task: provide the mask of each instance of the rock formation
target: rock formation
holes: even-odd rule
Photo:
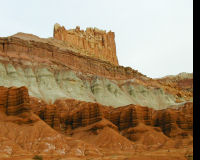
[[[102,60],[86,56],[80,54],[80,51],[70,47],[63,41],[57,40],[53,38],[45,39],[27,34],[19,33],[10,37],[0,38],[0,72],[2,76],[0,76],[0,85],[8,87],[14,86],[18,87],[23,86],[27,87],[31,96],[39,98],[43,100],[47,103],[51,104],[56,100],[62,98],[71,98],[91,102],[97,102],[105,105],[109,105],[117,107],[132,104],[137,104],[157,109],[162,109],[174,105],[179,105],[180,102],[188,101],[192,101],[192,90],[190,85],[185,89],[178,87],[177,83],[151,79],[128,67],[116,66]]]
[[[17,88],[15,87],[7,88],[0,86],[0,110],[5,112],[8,115],[17,115],[27,111],[30,109],[29,104],[29,97],[27,88],[23,87]]]
[[[181,137],[188,136],[188,134],[194,135],[193,134],[193,103],[190,102],[183,105],[184,106],[177,109],[178,110],[167,108],[169,109],[157,111],[157,113],[154,113],[154,125],[156,126],[160,126],[162,130],[164,133],[165,134],[170,137],[183,136]]]
[[[184,138],[189,136],[193,136],[193,103],[186,103],[181,106],[177,109],[154,110],[150,108],[141,106],[131,105],[116,108],[104,106],[100,104],[96,103],[87,102],[79,101],[71,99],[67,99],[63,100],[57,100],[54,105],[50,106],[48,105],[41,107],[39,113],[36,108],[32,108],[35,113],[40,115],[41,118],[48,124],[55,129],[61,132],[69,135],[78,128],[83,128],[87,126],[93,125],[93,130],[101,129],[107,126],[117,131],[121,131],[125,137],[131,140],[135,141],[136,129],[143,130],[142,127],[147,129],[143,131],[152,130],[158,134],[156,131],[158,131],[163,137],[167,137],[171,138],[176,137],[180,137]],[[105,120],[110,122],[105,125],[102,124]],[[97,127],[96,123],[101,123],[101,127]],[[35,104],[35,101],[31,102]]]
[[[34,35],[21,33],[8,37],[0,37],[0,159],[32,159],[34,155],[38,154],[46,159],[100,159],[104,160],[113,159],[119,159],[154,160],[156,159],[175,160],[179,159],[184,160],[191,158],[193,151],[193,78],[192,74],[182,73],[176,76],[169,76],[158,79],[153,79],[148,77],[129,67],[119,66],[116,54],[116,50],[113,32],[107,32],[96,29],[89,28],[83,31],[78,27],[73,30],[68,30],[58,25],[54,25],[54,38],[40,38]]]
[[[0,37],[0,56],[14,58],[18,59],[19,58],[26,61],[43,63],[50,65],[57,65],[63,68],[64,67],[77,71],[106,77],[113,79],[125,79],[138,76],[147,77],[135,70],[129,67],[117,66],[105,61],[90,56],[86,56],[80,53],[79,49],[74,48],[63,41],[60,41],[53,38],[46,39],[35,36],[29,34],[19,33],[9,37]],[[25,64],[28,65],[28,63]]]
[[[46,104],[45,102],[33,97],[29,98],[28,92],[25,87],[13,88],[0,87],[0,93],[1,97],[0,102],[1,106],[0,117],[0,157],[7,157],[18,156],[23,154],[26,159],[28,155],[33,157],[33,154],[41,154],[45,156],[49,155],[57,157],[75,156],[92,156],[97,157],[102,156],[102,151],[94,147],[96,146],[101,148],[105,154],[112,153],[116,154],[120,157],[128,157],[124,155],[120,152],[126,150],[132,157],[137,157],[133,153],[147,150],[168,149],[188,147],[188,153],[193,143],[193,103],[186,103],[177,109],[154,110],[146,107],[131,105],[115,108],[106,106],[96,103],[87,102],[70,99],[57,100],[54,104],[50,105]],[[171,159],[176,158],[181,155],[169,156]],[[11,134],[9,130],[14,129]],[[109,154],[104,156],[108,158]],[[32,135],[28,138],[29,133]]]
[[[53,155],[57,157],[62,156],[85,156],[89,154],[100,156],[101,155],[97,148],[82,141],[78,140],[68,137],[62,135],[58,133],[41,120],[38,116],[34,114],[31,110],[29,98],[28,91],[25,87],[17,88],[12,88],[0,87],[0,102],[1,106],[0,115],[0,159],[4,158],[8,158],[14,156],[21,156],[18,158],[23,159],[24,154],[26,158],[31,156],[32,158],[34,154]],[[52,119],[48,116],[52,116],[50,108],[49,110],[49,114],[45,115],[45,119],[48,123],[50,125],[49,119]]]
[[[118,62],[116,54],[115,36],[114,32],[110,32],[112,31],[106,33],[106,31],[100,30],[96,28],[87,28],[86,31],[80,30],[79,26],[76,27],[76,29],[66,30],[64,26],[61,27],[59,24],[55,24],[54,29],[54,38],[60,40],[67,42],[70,46],[74,46],[73,47],[78,49],[82,55],[90,56],[99,59],[110,62],[111,64],[118,65]]]

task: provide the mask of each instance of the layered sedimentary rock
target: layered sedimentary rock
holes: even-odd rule
[[[53,129],[49,126],[30,110],[35,105],[30,104],[28,92],[27,88],[23,87],[18,88],[12,87],[13,88],[0,87],[0,104],[1,108],[0,113],[0,159],[5,158],[17,159],[11,156],[16,156],[23,160],[23,156],[28,157],[33,157],[34,154],[50,155],[61,156],[85,156],[89,154],[93,154],[98,156],[101,155],[97,148],[82,141],[73,139],[60,134]],[[55,113],[51,111],[51,106],[48,106],[48,110],[47,107],[44,118],[50,126],[51,122],[47,120],[51,120],[53,115],[50,113]]]
[[[140,123],[144,123],[146,125],[151,125],[152,123],[152,110],[151,108],[138,106],[132,105],[127,106],[118,108],[112,112],[110,113],[109,118],[111,122],[112,122],[119,127],[120,130],[126,129],[128,128],[137,126]]]
[[[140,73],[136,70],[131,69],[130,67],[116,66],[103,60],[87,56],[82,55],[79,50],[73,48],[69,46],[66,42],[57,40],[52,38],[44,39],[45,38],[40,38],[36,36],[22,33],[17,34],[9,37],[0,38],[0,55],[3,56],[13,58],[19,58],[26,61],[28,65],[28,61],[38,63],[42,62],[49,65],[57,65],[61,67],[67,67],[80,72],[93,74],[106,77],[113,79],[125,79],[138,76],[147,77]]]
[[[185,136],[192,135],[193,125],[193,103],[186,103],[181,106],[177,109],[173,109],[155,110],[151,108],[135,105],[130,105],[117,108],[109,107],[96,103],[84,102],[71,99],[64,100],[57,100],[54,105],[50,106],[48,105],[41,107],[39,113],[36,108],[32,108],[34,112],[38,114],[44,121],[57,130],[69,134],[73,130],[77,128],[84,127],[94,124],[101,121],[105,119],[113,123],[114,126],[117,126],[117,128],[111,126],[111,128],[114,128],[119,131],[123,131],[123,134],[130,138],[131,133],[133,138],[135,132],[131,132],[131,128],[137,128],[142,124],[151,128],[158,127],[154,129],[152,129],[161,132],[168,137],[174,137],[179,136],[183,137]],[[34,101],[31,103],[35,103]]]
[[[166,135],[170,137],[180,136],[185,137],[183,136],[188,136],[188,133],[192,135],[193,133],[193,103],[187,103],[183,105],[184,106],[177,109],[178,110],[167,108],[169,109],[157,111],[154,115],[153,122],[155,126],[159,126]]]
[[[0,85],[8,87],[15,86],[19,87],[23,85],[27,87],[31,96],[39,98],[43,100],[47,103],[51,104],[56,100],[62,98],[70,98],[90,102],[97,102],[105,105],[109,105],[117,107],[132,104],[137,104],[157,109],[162,109],[174,105],[179,105],[180,102],[188,101],[192,100],[192,89],[187,89],[177,88],[176,83],[170,84],[164,81],[153,80],[128,67],[116,66],[101,60],[81,55],[79,51],[68,46],[66,42],[57,40],[52,38],[44,39],[28,34],[19,33],[13,36],[4,38],[0,38],[0,75]]]
[[[61,100],[57,100],[54,105],[49,105],[45,104],[44,106],[43,102],[37,102],[37,100],[36,99],[32,99],[30,104],[34,104],[37,103],[40,108],[40,109],[34,107],[36,106],[32,105],[31,106],[33,111],[40,116],[41,120],[42,119],[48,124],[55,129],[61,131],[66,132],[69,130],[74,129],[80,127],[84,127],[93,124],[102,120],[103,118],[103,114],[104,114],[103,110],[107,111],[107,108],[106,108],[100,104],[80,101],[75,100],[71,99]]]
[[[55,129],[58,129],[57,126],[60,126],[59,130],[66,131],[80,127],[84,127],[95,123],[100,121],[104,119],[108,120],[118,127],[119,130],[122,130],[128,128],[137,126],[139,122],[143,123],[146,125],[152,125],[152,111],[154,111],[150,108],[132,105],[128,106],[126,106],[114,109],[113,107],[109,107],[101,105],[102,104],[87,102],[79,101],[71,99],[72,100],[68,99],[64,100],[57,100],[54,105],[48,106],[50,105],[43,106],[39,112],[35,111],[35,113],[39,113],[40,117],[47,123],[51,126],[54,127],[55,125]],[[34,108],[32,109],[35,110]]]
[[[3,104],[4,109],[0,111],[0,139],[4,139],[0,143],[3,148],[2,154],[0,156],[4,155],[9,156],[22,154],[27,155],[32,153],[39,154],[57,156],[84,156],[92,154],[97,157],[102,155],[95,147],[80,141],[81,140],[106,150],[110,149],[115,151],[119,150],[120,152],[124,150],[132,152],[139,151],[139,152],[151,149],[166,148],[164,149],[180,148],[184,146],[191,147],[193,142],[192,134],[193,124],[193,103],[186,103],[176,109],[155,110],[150,108],[136,105],[132,105],[116,108],[106,106],[96,103],[87,102],[70,99],[57,100],[54,104],[50,105],[39,99],[35,98],[28,98],[28,92],[25,87],[17,88],[9,88],[1,87],[0,92],[2,96],[7,95],[7,97],[12,97],[7,93],[11,93],[17,97],[17,101],[10,101],[15,103],[23,104],[24,100],[30,108],[24,112],[18,112],[23,110],[23,106],[18,107],[14,112],[6,112],[6,105],[8,101],[5,102],[4,98],[0,99],[0,104]],[[23,115],[23,113],[29,113],[28,117],[31,117],[32,121],[27,122],[21,120],[19,124],[18,115],[22,113],[21,119],[26,119],[27,117]],[[65,136],[64,135],[70,136],[80,140],[78,141]],[[36,113],[43,121],[42,121],[35,115],[32,112]],[[13,132],[9,132],[10,128],[15,128]],[[31,132],[32,137],[26,137],[30,134]],[[10,147],[5,147],[5,144]],[[62,135],[58,133],[60,131]]]
[[[27,111],[30,109],[29,98],[28,91],[26,87],[22,87],[18,88],[14,87],[8,88],[0,86],[0,109],[6,113],[8,115],[17,115]]]
[[[183,96],[187,98],[185,99],[188,99],[188,97],[193,97],[193,73],[187,73],[183,72],[176,75],[166,76],[162,78],[156,80],[164,86],[168,87],[169,85],[172,88],[174,88],[174,91],[171,92],[176,92],[178,93],[174,93],[179,97],[182,97],[185,91],[185,94],[187,91],[187,94]]]
[[[181,74],[177,76],[167,77],[160,79],[152,79],[128,67],[118,66],[114,38],[114,33],[110,32],[106,33],[97,29],[88,29],[84,32],[77,27],[75,30],[65,30],[64,27],[55,26],[54,33],[54,38],[43,39],[33,35],[21,33],[9,37],[0,38],[0,155],[0,159],[6,157],[22,159],[32,158],[36,154],[41,154],[45,156],[45,159],[62,159],[68,157],[72,159],[75,157],[90,159],[125,159],[129,158],[140,159],[181,159],[185,160],[184,154],[188,155],[192,155],[193,133],[193,77],[189,74]]]
[[[106,31],[100,30],[96,28],[87,28],[86,31],[80,30],[80,27],[77,26],[76,29],[66,30],[64,26],[61,27],[59,24],[55,24],[54,29],[54,38],[60,40],[67,42],[70,46],[72,46],[77,49],[81,51],[79,52],[83,55],[94,57],[101,60],[110,62],[111,64],[118,65],[118,62],[116,54],[115,36],[114,32],[110,32],[112,31],[106,33]]]
[[[71,98],[84,101],[91,102],[97,102],[103,104],[103,105],[122,106],[130,104],[137,104],[150,107],[157,109],[165,108],[171,105],[176,105],[176,98],[180,99],[184,97],[189,92],[180,92],[183,94],[179,97],[176,96],[176,92],[167,92],[167,90],[160,88],[159,83],[152,84],[139,78],[135,78],[124,80],[116,80],[108,79],[104,77],[97,76],[89,74],[85,74],[80,72],[74,71],[66,67],[41,62],[40,65],[37,59],[34,61],[28,59],[16,57],[11,57],[3,57],[0,61],[0,72],[2,76],[0,76],[0,84],[7,87],[14,86],[20,87],[21,86],[26,86],[31,96],[39,98],[50,104],[56,100],[62,98]],[[167,89],[171,89],[169,86]]]

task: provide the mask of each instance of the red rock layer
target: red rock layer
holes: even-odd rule
[[[100,121],[104,119],[108,120],[118,127],[117,129],[120,131],[126,131],[123,133],[127,134],[129,128],[133,128],[138,126],[139,124],[143,124],[147,126],[155,128],[158,132],[163,132],[166,136],[171,137],[181,136],[182,137],[192,135],[193,125],[193,115],[192,111],[193,107],[193,103],[187,103],[178,109],[174,109],[154,110],[150,108],[134,105],[130,105],[122,107],[116,108],[104,106],[100,104],[96,103],[87,102],[65,99],[67,100],[57,100],[53,106],[48,106],[41,108],[40,114],[45,116],[40,117],[51,126],[57,130],[64,132],[69,132],[69,131],[80,127],[84,127],[95,123]],[[134,133],[131,132],[133,138]]]
[[[28,91],[26,87],[14,88],[16,87],[7,88],[0,86],[0,109],[5,112],[6,112],[7,115],[17,115],[24,112],[28,111],[30,109],[29,105],[29,98]]]
[[[1,108],[0,113],[0,159],[5,156],[11,159],[17,159],[12,157],[17,155],[19,156],[24,155],[33,157],[32,153],[33,154],[53,155],[57,156],[84,156],[90,154],[96,154],[98,157],[100,153],[96,147],[85,143],[83,141],[74,139],[60,134],[53,129],[46,124],[48,124],[53,127],[56,127],[51,123],[56,124],[56,118],[54,117],[55,111],[54,105],[45,105],[45,111],[43,115],[43,119],[45,119],[46,123],[42,120],[30,110],[30,101],[27,88],[23,87],[17,88],[14,87],[8,88],[0,86],[0,104]],[[35,108],[38,113],[42,116],[40,109],[39,103],[34,103],[34,105],[31,104],[31,108]]]
[[[193,100],[193,78],[186,78],[188,77],[184,78],[172,77],[173,78],[165,77],[167,78],[158,79],[157,82],[161,84],[162,88],[166,90],[168,92],[172,94],[177,96],[178,97],[184,97],[185,100],[190,101],[191,101],[192,98]],[[177,99],[178,104],[180,101],[181,103],[181,101]]]
[[[25,87],[17,88],[10,88],[0,87],[0,102],[1,106],[0,119],[0,140],[3,136],[3,144],[1,141],[0,144],[4,150],[7,145],[12,146],[10,143],[18,145],[13,146],[17,152],[21,153],[27,151],[34,153],[55,154],[63,155],[67,154],[78,155],[94,154],[100,156],[99,151],[93,146],[97,146],[106,149],[110,152],[112,150],[140,151],[155,149],[184,148],[182,147],[190,148],[193,142],[192,134],[193,124],[193,103],[187,103],[177,109],[154,110],[149,108],[135,105],[130,105],[122,107],[116,108],[104,106],[97,103],[91,103],[80,101],[67,99],[65,100],[58,100],[52,105],[47,105],[42,101],[32,97],[29,103],[28,91]],[[40,120],[37,116],[30,111],[26,109],[29,105],[33,112],[39,115],[44,122]],[[15,123],[20,119],[27,119],[29,118],[28,124],[26,120],[20,122],[21,125]],[[63,135],[69,135],[79,140],[79,141]],[[86,144],[80,140],[82,140],[93,145]],[[62,132],[64,134],[60,134],[54,130]],[[77,152],[77,148],[81,150],[81,153]],[[8,110],[9,106],[15,106]],[[8,139],[12,141],[7,142]]]
[[[109,31],[111,32],[105,33],[107,32],[94,28],[87,28],[86,31],[80,30],[80,27],[76,27],[76,29],[72,30],[66,30],[65,27],[62,27],[57,24],[54,27],[54,38],[60,40],[67,42],[67,43],[76,48],[83,51],[80,52],[81,54],[97,58],[106,61],[110,62],[111,64],[118,65],[118,62],[116,54],[116,50],[115,39],[114,41],[115,36],[114,32]]]
[[[37,110],[37,108],[32,108],[35,113],[39,115],[41,119],[42,119],[48,124],[52,127],[57,130],[66,131],[69,129],[74,129],[80,127],[84,127],[93,124],[102,120],[103,116],[103,112],[104,106],[101,105],[97,103],[84,102],[73,100],[68,99],[63,101],[57,100],[54,105],[40,105],[42,106],[40,111]],[[36,102],[32,100],[32,104]]]
[[[178,87],[186,90],[190,90],[193,91],[193,79],[185,79],[178,81],[177,84]]]
[[[30,62],[46,65],[56,65],[61,68],[65,67],[67,69],[71,69],[75,71],[97,75],[106,77],[112,79],[126,79],[136,77],[140,77],[144,76],[136,70],[131,69],[130,67],[116,66],[112,64],[102,60],[82,55],[78,52],[73,51],[69,49],[64,45],[58,44],[51,39],[41,39],[38,37],[31,35],[21,34],[17,34],[17,35],[9,37],[4,38],[0,38],[0,56],[9,57],[10,60],[15,59],[12,61],[16,62],[19,61],[20,65],[23,66],[23,61],[32,61]]]
[[[188,136],[188,133],[192,135],[193,131],[193,103],[190,102],[183,105],[183,106],[176,110],[177,109],[167,109],[158,111],[154,113],[153,118],[153,122],[154,126],[158,126],[161,128],[165,135],[166,135],[169,137],[173,137],[180,136],[185,137],[183,136]]]
[[[121,107],[113,110],[110,114],[108,118],[109,120],[119,127],[120,131],[121,130],[128,128],[137,126],[139,122],[141,122],[147,125],[151,125],[152,121],[152,109],[147,107],[143,107],[134,105],[128,105],[130,106]]]

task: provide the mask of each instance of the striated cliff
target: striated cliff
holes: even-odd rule
[[[8,115],[17,115],[27,111],[30,109],[29,104],[29,97],[27,88],[23,87],[18,88],[14,87],[8,88],[0,86],[0,110],[5,112]]]
[[[100,156],[101,154],[99,150],[94,146],[83,142],[83,141],[64,136],[60,134],[50,127],[36,115],[32,111],[27,88],[23,87],[17,88],[12,88],[0,87],[0,149],[0,159],[23,159],[32,158],[34,154],[50,155],[58,157],[63,156],[80,156],[93,155]],[[47,116],[44,118],[48,119]]]
[[[54,128],[64,132],[68,132],[69,130],[78,128],[79,127],[84,127],[106,119],[114,124],[110,127],[119,130],[125,130],[129,128],[138,126],[141,122],[145,125],[155,127],[159,127],[167,136],[172,137],[171,133],[174,133],[173,129],[175,129],[174,126],[175,124],[179,129],[192,134],[193,124],[193,103],[188,103],[184,104],[177,109],[170,108],[161,110],[155,110],[151,108],[136,105],[132,105],[124,106],[116,108],[106,106],[96,103],[87,102],[74,100],[75,99],[64,99],[62,100],[58,100],[52,105],[47,105],[43,102],[37,102],[37,100],[31,100],[31,103],[38,103],[37,106],[40,106],[40,110],[35,107],[32,108],[34,112],[40,116],[47,123]],[[177,136],[180,133],[176,132]],[[116,125],[118,127],[112,127]]]
[[[106,33],[106,31],[100,30],[96,28],[87,28],[86,31],[80,30],[79,26],[76,27],[76,29],[66,30],[64,26],[61,27],[59,24],[55,24],[54,27],[54,38],[60,40],[64,41],[71,46],[78,49],[82,55],[86,55],[88,56],[95,57],[95,58],[110,62],[111,64],[118,65],[118,62],[116,54],[115,36],[114,32],[110,32],[112,31]]]
[[[116,50],[113,32],[107,32],[96,29],[89,28],[84,31],[78,27],[72,30],[68,30],[58,25],[54,25],[54,38],[40,38],[31,34],[19,33],[9,37],[0,37],[0,159],[31,159],[33,155],[40,154],[47,159],[116,159],[120,160],[125,159],[147,160],[163,159],[168,160],[187,159],[192,157],[193,143],[193,74],[183,73],[176,76],[168,76],[158,79],[152,79],[129,67],[119,66],[116,54]]]
[[[13,88],[0,87],[0,93],[1,97],[0,102],[1,106],[0,115],[0,158],[9,158],[18,157],[23,160],[31,157],[35,154],[40,154],[46,157],[46,159],[70,157],[71,158],[75,157],[84,158],[88,157],[108,159],[113,159],[112,154],[116,155],[120,160],[128,157],[138,159],[136,153],[141,157],[154,160],[159,155],[153,154],[149,157],[147,152],[158,150],[171,159],[184,158],[183,154],[191,154],[191,150],[193,143],[193,103],[187,103],[181,106],[177,109],[172,109],[156,110],[146,107],[135,105],[130,105],[117,108],[110,106],[106,106],[96,103],[87,102],[68,99],[57,100],[53,105],[49,105],[40,99],[29,97],[27,88],[23,87],[17,88]],[[177,151],[176,155],[169,153],[168,149]],[[185,151],[178,153],[184,147]],[[163,159],[163,156],[158,157]],[[128,153],[128,155],[123,153]]]
[[[146,107],[135,105],[130,105],[117,108],[109,107],[96,103],[92,103],[70,99],[61,100],[57,100],[54,105],[50,106],[43,103],[45,102],[39,102],[35,99],[30,103],[38,103],[40,109],[33,107],[32,110],[42,118],[45,122],[58,131],[69,136],[84,140],[86,142],[100,146],[104,148],[111,148],[127,150],[133,149],[139,144],[143,145],[144,148],[152,146],[155,148],[171,148],[176,147],[180,148],[182,144],[191,146],[193,142],[193,103],[187,103],[181,106],[177,109],[172,109],[156,110]],[[112,141],[112,137],[111,133],[115,134],[119,139],[111,144],[104,142],[99,137]],[[134,143],[134,145],[126,140],[128,139]],[[121,140],[127,141],[126,145]],[[118,146],[119,142],[122,146]],[[104,138],[101,136],[104,135]]]
[[[45,39],[29,34],[19,33],[10,37],[0,38],[0,85],[8,87],[15,86],[19,87],[23,85],[27,87],[31,96],[39,98],[50,104],[51,104],[56,100],[62,98],[71,98],[91,102],[97,102],[106,105],[110,105],[118,107],[130,104],[137,104],[157,109],[165,108],[171,105],[179,105],[180,102],[188,101],[192,100],[192,90],[188,89],[182,89],[181,87],[177,87],[176,83],[158,80],[154,80],[145,76],[137,71],[127,67],[111,65],[113,64],[91,57],[82,55],[79,50],[77,50],[71,47],[65,42],[51,38]]]
[[[76,71],[102,76],[113,79],[125,79],[134,77],[138,76],[147,77],[135,70],[130,68],[131,67],[116,66],[110,63],[97,58],[81,54],[79,50],[68,45],[66,42],[52,38],[45,39],[29,34],[19,33],[9,37],[0,37],[0,55],[5,57],[16,58],[20,58],[20,59],[37,63],[44,63],[50,65],[57,65],[63,67],[67,67]],[[26,66],[29,62],[25,62]]]

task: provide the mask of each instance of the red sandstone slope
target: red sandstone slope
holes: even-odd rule
[[[93,146],[85,143],[79,140],[74,139],[63,135],[58,133],[49,126],[30,110],[29,96],[28,96],[26,87],[16,88],[7,88],[1,87],[0,90],[1,99],[0,100],[1,107],[0,116],[0,136],[1,142],[0,140],[1,151],[0,157],[6,157],[24,155],[30,156],[36,154],[52,155],[63,156],[67,155],[78,156],[84,156],[88,154],[92,154],[99,155],[99,151]]]
[[[178,75],[168,76],[158,79],[155,80],[157,81],[162,85],[169,88],[169,87],[173,88],[174,91],[171,92],[178,92],[175,94],[179,97],[184,97],[189,100],[193,98],[193,73],[186,73],[182,72],[184,73],[179,73]]]
[[[191,146],[193,140],[192,135],[193,127],[193,115],[192,111],[193,105],[192,103],[187,103],[178,109],[172,109],[158,110],[158,111],[145,107],[140,106],[132,105],[116,108],[108,107],[101,105],[97,103],[92,103],[74,100],[65,99],[67,100],[57,100],[54,105],[50,107],[43,104],[39,104],[41,107],[40,112],[34,108],[36,114],[39,114],[42,119],[51,126],[57,130],[63,133],[73,137],[77,137],[90,143],[95,144],[95,138],[97,141],[96,145],[100,146],[104,146],[104,141],[98,141],[99,137],[109,130],[110,130],[110,133],[114,132],[118,134],[121,133],[118,137],[124,136],[137,144],[148,146],[153,146],[153,148],[160,148],[158,147],[171,148],[175,147],[179,144],[176,143],[186,143],[186,146]],[[111,134],[107,134],[108,138],[110,136],[110,141],[112,141],[112,134]],[[117,142],[116,143],[121,142],[119,137]],[[132,147],[127,147],[125,148],[129,149]],[[83,138],[87,136],[89,138]],[[88,140],[91,138],[93,140]]]
[[[192,103],[187,103],[178,109],[170,109],[158,111],[153,110],[146,107],[131,105],[118,108],[108,107],[95,103],[90,103],[73,100],[57,100],[55,104],[50,106],[35,98],[31,98],[31,102],[29,104],[29,98],[26,87],[16,88],[9,88],[1,87],[0,93],[1,97],[0,125],[1,153],[1,158],[6,157],[21,156],[30,157],[34,154],[41,154],[47,157],[50,155],[59,157],[68,156],[92,156],[98,157],[102,154],[106,157],[112,159],[111,153],[117,155],[118,159],[122,159],[126,157],[136,157],[143,160],[148,156],[148,152],[161,150],[162,156],[158,153],[152,155],[150,159],[160,158],[167,154],[166,149],[177,150],[177,155],[167,155],[171,159],[175,159],[182,154],[182,160],[187,152],[191,152],[193,140],[192,135]],[[140,158],[135,155],[136,152],[144,154]],[[99,151],[95,146],[102,148]],[[126,155],[127,151],[130,155]],[[40,119],[35,113],[38,114]]]
[[[122,136],[118,131],[117,127],[109,121],[105,119],[102,119],[101,121],[94,123],[85,127],[80,127],[76,129],[73,129],[68,135],[73,137],[77,139],[80,139],[86,142],[94,145],[107,150],[112,150],[112,149],[116,151],[123,150],[129,150],[133,152],[135,151],[135,147],[136,145],[125,137]]]

